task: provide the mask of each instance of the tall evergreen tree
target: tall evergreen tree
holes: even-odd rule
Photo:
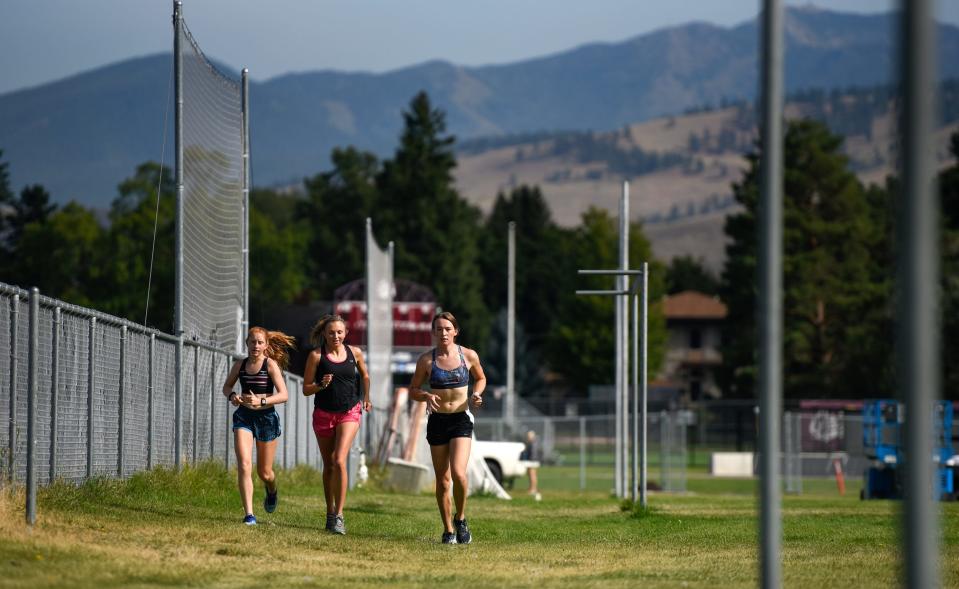
[[[11,247],[9,243],[9,224],[10,220],[14,214],[14,201],[15,195],[10,185],[9,172],[9,163],[2,161],[3,151],[4,150],[0,149],[0,256],[4,257],[9,254]]]
[[[374,228],[379,224],[375,210],[377,196],[376,177],[380,170],[377,158],[372,154],[351,148],[335,149],[332,154],[333,169],[305,180],[307,199],[299,206],[299,217],[306,225],[305,230],[308,235],[308,247],[304,253],[304,263],[314,298],[332,300],[335,289],[353,280],[365,277],[365,225],[367,217],[374,217]]]
[[[822,123],[809,121],[790,122],[785,138],[783,239],[784,305],[783,352],[785,393],[795,397],[858,397],[885,394],[883,373],[888,370],[888,350],[879,341],[886,337],[889,290],[883,256],[873,257],[887,243],[875,225],[877,217],[861,184],[848,169],[848,162],[840,152],[841,138],[832,135]],[[730,239],[720,293],[730,309],[722,375],[726,391],[734,396],[752,396],[756,372],[755,355],[756,266],[757,250],[758,159],[755,153],[749,157],[750,166],[741,182],[734,185],[734,195],[745,211],[727,219],[726,232]]]
[[[373,227],[380,241],[395,241],[395,277],[411,279],[429,288],[436,294],[439,304],[456,315],[461,327],[461,342],[471,347],[482,349],[493,320],[487,312],[482,297],[483,279],[479,271],[479,230],[481,215],[478,209],[468,204],[454,189],[452,171],[456,164],[453,152],[454,137],[446,135],[445,113],[432,107],[426,92],[420,92],[412,100],[407,111],[403,112],[404,126],[399,147],[392,159],[385,162],[377,181],[379,191]]]
[[[520,186],[507,195],[501,192],[497,196],[481,237],[483,255],[480,262],[485,281],[483,289],[485,302],[492,309],[505,308],[507,303],[508,245],[508,226],[510,222],[516,222],[516,277],[517,317],[522,322],[528,338],[535,344],[541,344],[553,322],[553,310],[565,291],[575,289],[575,269],[568,258],[561,258],[556,255],[563,241],[571,237],[573,232],[558,227],[553,220],[547,203],[538,187]]]
[[[942,234],[941,257],[942,288],[941,292],[942,338],[943,392],[946,399],[959,400],[959,364],[956,360],[959,356],[959,132],[951,136],[951,152],[955,160],[952,166],[942,172],[939,178],[943,221]]]
[[[517,337],[517,389],[522,394],[535,394],[534,389],[542,386],[541,370],[547,335],[554,320],[558,302],[575,290],[575,268],[570,258],[556,255],[561,250],[563,241],[572,235],[571,231],[560,228],[553,222],[550,210],[539,188],[524,185],[513,189],[508,195],[501,192],[497,196],[481,236],[481,251],[480,266],[484,279],[484,299],[489,309],[497,309],[504,322],[506,316],[508,280],[508,226],[510,222],[516,222],[516,313],[517,333],[523,332],[524,338]],[[502,329],[495,328],[490,338],[489,348],[492,353],[502,348],[505,368],[505,322]],[[494,379],[497,375],[505,377],[505,369],[489,373],[491,382],[502,384]],[[520,373],[527,375],[520,382]]]

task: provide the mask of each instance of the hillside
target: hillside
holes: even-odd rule
[[[416,92],[426,89],[434,103],[447,113],[449,130],[460,139],[561,129],[607,131],[665,115],[678,115],[693,106],[752,98],[757,84],[757,24],[754,20],[729,28],[697,22],[660,30],[616,43],[597,43],[523,62],[467,68],[437,60],[382,74],[329,71],[296,73],[250,84],[253,178],[256,185],[290,184],[327,168],[333,147],[352,145],[385,157],[393,153],[402,124],[401,111]],[[57,203],[75,199],[89,206],[106,207],[116,194],[116,186],[142,162],[161,159],[171,62],[169,54],[138,58],[37,87],[0,95],[0,144],[15,188],[38,182],[49,189]],[[895,44],[893,15],[852,15],[807,7],[789,7],[786,17],[786,87],[792,92],[808,88],[833,89],[889,83]],[[943,25],[938,29],[940,76],[959,77],[959,28]],[[172,162],[172,132],[167,129],[165,162]],[[245,56],[229,56],[231,62],[242,65]],[[577,197],[605,192],[576,191]]]
[[[604,207],[616,214],[623,180],[630,180],[631,216],[643,220],[658,257],[666,259],[685,254],[703,258],[711,268],[719,270],[724,256],[723,218],[736,207],[730,185],[740,179],[746,163],[744,155],[753,148],[757,136],[755,111],[749,104],[742,103],[722,108],[654,119],[605,133],[548,133],[474,140],[461,145],[456,173],[457,186],[465,197],[485,211],[490,208],[497,193],[522,184],[539,185],[558,223],[569,226],[578,225],[581,213],[591,205]],[[844,150],[852,168],[864,183],[882,183],[894,170],[896,137],[890,88],[885,86],[831,93],[809,91],[793,95],[785,108],[788,118],[812,118],[825,121],[834,132],[845,135]],[[948,81],[942,87],[942,123],[938,132],[940,165],[949,165],[948,138],[959,129],[959,81]]]

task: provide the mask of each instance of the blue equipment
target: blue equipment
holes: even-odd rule
[[[864,474],[864,484],[860,495],[862,499],[884,498],[897,499],[902,497],[902,428],[905,416],[905,406],[892,399],[866,400],[863,406],[863,443],[866,456],[873,461]],[[956,480],[959,466],[948,466],[947,462],[953,455],[952,439],[953,409],[951,402],[938,400],[934,407],[934,460],[937,466],[934,496],[938,499],[957,499]]]

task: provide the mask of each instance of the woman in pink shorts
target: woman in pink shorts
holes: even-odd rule
[[[311,332],[311,341],[319,347],[309,354],[305,368],[303,390],[305,396],[315,395],[313,425],[323,461],[323,483],[327,510],[326,529],[338,534],[346,534],[343,512],[348,482],[347,457],[360,425],[361,412],[372,410],[369,394],[370,380],[361,349],[344,344],[347,332],[345,321],[338,315],[326,315],[319,320]]]

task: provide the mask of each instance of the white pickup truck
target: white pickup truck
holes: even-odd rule
[[[538,468],[540,462],[523,460],[519,457],[525,448],[524,444],[519,442],[497,441],[484,441],[476,440],[473,446],[473,451],[478,453],[484,460],[497,482],[503,485],[505,480],[507,486],[511,487],[515,478],[526,476],[528,468]]]

